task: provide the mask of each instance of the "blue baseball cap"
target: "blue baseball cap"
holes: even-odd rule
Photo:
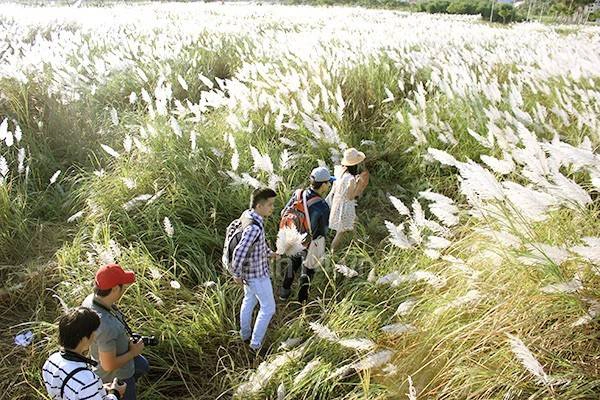
[[[328,182],[332,183],[336,178],[330,174],[330,173],[327,167],[318,167],[314,169],[313,169],[310,176],[315,182]]]

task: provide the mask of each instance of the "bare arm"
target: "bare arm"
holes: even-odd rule
[[[369,172],[365,170],[351,180],[348,190],[347,195],[347,199],[351,200],[355,199],[363,193],[369,181]]]
[[[349,185],[346,194],[346,198],[349,200],[353,200],[357,197],[358,193],[358,177],[354,177],[350,180]]]
[[[116,355],[116,351],[98,351],[100,365],[104,371],[110,372],[118,369],[122,367],[130,361],[135,357],[141,354],[142,350],[143,352],[144,345],[142,341],[135,343],[132,341],[130,341],[129,351],[119,356]]]

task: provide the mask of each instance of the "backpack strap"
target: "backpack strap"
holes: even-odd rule
[[[304,210],[305,216],[307,223],[309,236],[312,237],[312,229],[308,206],[307,201],[307,190],[304,190],[302,194],[302,199]]]
[[[302,197],[303,191],[302,189],[297,189],[294,195],[295,199],[293,200],[295,200],[292,204],[293,207],[293,203],[297,203],[298,201],[302,201]]]
[[[288,204],[287,203],[281,211],[279,216],[283,217],[289,209],[293,208],[294,204],[301,198],[302,189],[297,189],[293,194]]]
[[[247,225],[242,219],[242,232],[248,227],[252,225],[258,226],[260,230],[260,224],[252,218],[249,218],[250,221]],[[260,236],[260,233],[248,249],[248,250],[246,258],[249,258],[250,254],[253,252],[254,248],[256,245]]]
[[[64,391],[68,381],[72,378],[74,377],[74,375],[81,371],[85,370],[90,371],[87,367],[80,367],[73,369],[65,378],[62,383],[60,391],[60,397],[64,399]]]
[[[306,211],[306,218],[308,222],[309,228],[309,232],[311,237],[313,236],[312,231],[312,223],[310,219],[310,207],[317,203],[321,201],[325,201],[318,195],[316,195],[309,199],[307,199],[308,195],[308,190],[305,190],[303,194],[303,204],[304,208]]]
[[[260,238],[260,233],[251,245],[248,250],[247,257],[253,252],[255,247],[257,243],[259,238]],[[253,219],[252,218],[250,225],[254,225],[259,226],[259,231],[260,229],[260,225]]]
[[[322,200],[323,200],[320,196],[316,195],[318,196],[313,196],[313,197],[307,200],[307,206],[310,207],[315,204]]]

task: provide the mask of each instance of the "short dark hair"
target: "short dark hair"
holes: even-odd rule
[[[100,327],[100,318],[98,314],[90,308],[84,307],[79,307],[70,310],[60,317],[58,325],[59,327],[59,344],[66,349],[75,349],[84,337],[88,338]]]
[[[254,208],[260,203],[262,203],[271,198],[276,197],[276,193],[273,189],[267,188],[258,188],[253,191],[251,197],[250,208]]]
[[[358,165],[353,165],[351,166],[346,166],[346,169],[351,175],[356,176],[358,173]]]
[[[94,282],[94,294],[97,296],[101,297],[105,297],[109,295],[111,293],[112,289],[113,288],[105,289],[100,289]],[[121,284],[119,285],[117,285],[121,288],[123,285]]]
[[[315,190],[315,191],[320,189],[323,185],[328,183],[328,181],[322,182],[318,182],[313,179],[311,179],[311,183],[310,184],[312,189]]]

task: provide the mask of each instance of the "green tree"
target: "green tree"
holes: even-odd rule
[[[504,4],[501,4],[497,11],[499,16],[501,17],[503,21],[501,22],[506,23],[506,18],[512,15],[513,9],[511,5],[503,3]]]
[[[577,11],[581,7],[591,4],[595,2],[595,0],[561,0],[554,2],[551,8],[562,11],[567,15],[571,15]]]
[[[454,0],[447,8],[447,12],[450,14],[465,14],[472,15],[479,14],[477,1],[467,0]]]
[[[550,7],[549,13],[556,15],[570,15],[570,12],[568,6],[562,2],[559,2],[554,4]]]
[[[435,0],[427,4],[427,12],[435,14],[436,13],[446,13],[447,8],[450,4],[450,2],[445,0]]]

